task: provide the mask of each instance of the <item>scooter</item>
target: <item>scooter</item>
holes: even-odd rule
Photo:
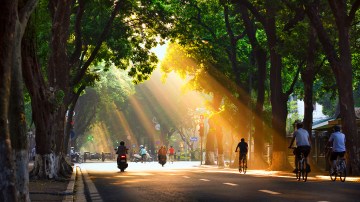
[[[132,160],[133,162],[137,162],[136,163],[141,161],[142,157],[138,154],[134,154]]]
[[[160,155],[158,156],[159,162],[159,164],[161,164],[163,168],[164,164],[166,164],[166,159],[167,159],[166,155]]]
[[[123,155],[118,155],[117,159],[117,163],[118,167],[121,171],[121,172],[125,172],[124,171],[128,166],[126,155],[122,154]]]

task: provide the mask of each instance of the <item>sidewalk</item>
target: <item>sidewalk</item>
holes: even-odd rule
[[[33,201],[42,201],[65,202],[72,202],[74,198],[74,189],[76,174],[76,165],[74,165],[73,168],[73,172],[71,178],[63,181],[47,180],[30,180],[29,183],[29,190],[30,200]],[[29,170],[33,169],[31,164],[29,164],[29,165]]]

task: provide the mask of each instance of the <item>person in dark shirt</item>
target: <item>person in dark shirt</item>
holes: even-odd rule
[[[239,157],[239,161],[240,163],[242,159],[246,158],[246,156],[248,152],[248,145],[245,141],[244,138],[241,138],[241,140],[238,144],[235,151],[236,152],[237,152],[239,147],[240,153]]]
[[[117,149],[116,154],[122,155],[126,155],[128,150],[125,145],[124,141],[121,141],[120,144]]]

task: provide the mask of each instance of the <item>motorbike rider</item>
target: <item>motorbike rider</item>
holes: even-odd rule
[[[142,145],[140,145],[140,151],[139,152],[141,156],[141,163],[146,162],[147,152],[144,146]]]
[[[167,150],[165,145],[163,145],[163,147],[162,145],[158,151],[158,159],[160,164],[164,165],[166,162],[166,158]]]
[[[120,144],[117,149],[116,154],[120,155],[118,156],[122,155],[126,155],[128,150],[128,148],[126,148],[125,143],[124,141],[120,141]]]
[[[164,146],[161,146],[158,152],[158,159],[160,159],[160,157],[165,156],[166,156],[167,152],[166,146],[162,145]]]

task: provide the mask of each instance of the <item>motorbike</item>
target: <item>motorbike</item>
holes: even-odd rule
[[[134,154],[132,160],[134,162],[140,162],[142,157],[140,157],[142,156],[138,154]]]
[[[159,164],[161,164],[163,168],[164,164],[166,164],[166,159],[167,159],[166,155],[160,155],[158,156],[159,162]]]
[[[130,161],[134,162],[138,163],[136,162],[141,162],[142,158],[140,154],[134,154],[132,160]],[[153,157],[152,159],[151,155],[147,154],[146,159],[145,161],[150,162],[154,161],[153,160]]]
[[[71,154],[70,153],[71,162],[77,163],[81,163],[81,157],[80,153],[76,152],[75,152]]]
[[[124,171],[128,166],[126,155],[122,154],[121,155],[119,154],[117,158],[117,162],[118,168],[122,171],[120,172],[124,172]]]

